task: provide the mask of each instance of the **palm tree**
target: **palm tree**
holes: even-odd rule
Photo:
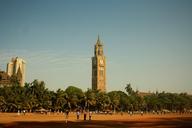
[[[56,97],[54,105],[54,109],[57,111],[60,110],[58,111],[64,110],[64,106],[67,104],[67,100],[65,99],[67,94],[68,93],[64,93],[66,92],[60,89],[59,88],[56,92]]]
[[[130,83],[126,85],[125,89],[128,94],[129,95],[133,95],[134,94],[134,90],[132,88]]]

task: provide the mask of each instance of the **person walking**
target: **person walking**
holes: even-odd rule
[[[77,117],[77,120],[79,120],[80,112],[78,109],[76,113]]]
[[[65,115],[65,121],[67,125],[69,113],[69,110],[66,110]]]
[[[91,120],[92,114],[91,110],[90,112],[89,110],[89,120]]]

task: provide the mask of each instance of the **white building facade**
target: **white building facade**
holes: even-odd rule
[[[12,75],[16,75],[19,80],[20,85],[23,86],[24,86],[25,82],[25,69],[26,63],[23,59],[16,57],[17,58],[12,58],[11,60],[7,65],[7,74],[11,77]]]

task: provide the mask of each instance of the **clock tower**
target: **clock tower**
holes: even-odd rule
[[[94,57],[92,57],[92,89],[95,90],[106,91],[106,59],[103,52],[103,45],[100,40],[98,35],[98,38],[94,48]]]

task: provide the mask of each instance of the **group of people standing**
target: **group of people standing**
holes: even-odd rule
[[[83,118],[84,116],[84,120],[87,120],[87,111],[83,111],[83,116],[84,114]],[[76,113],[77,117],[77,120],[79,120],[80,115],[80,111],[78,109]],[[92,114],[92,112],[90,111],[88,112],[89,116],[89,120],[91,120]]]
[[[87,120],[87,114],[88,116],[88,120],[91,120],[92,118],[92,113],[93,112],[89,111],[88,112],[84,110],[83,112],[83,116],[84,118],[82,119]],[[79,110],[77,110],[76,113],[77,120],[79,120],[80,119],[81,111]],[[69,112],[70,111],[66,110],[65,115],[66,115],[66,119],[68,119]]]

